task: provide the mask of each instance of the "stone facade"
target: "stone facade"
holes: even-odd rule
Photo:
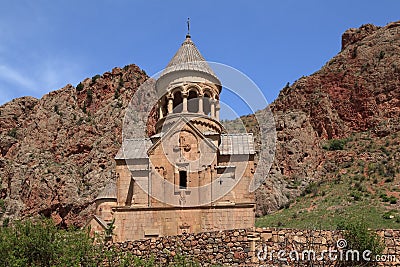
[[[222,87],[219,80],[192,42],[188,35],[181,47],[156,82],[155,90],[158,95],[156,133],[148,138],[129,139],[123,140],[123,144],[115,159],[117,178],[116,184],[108,187],[96,199],[96,213],[90,223],[93,231],[100,232],[111,225],[115,226],[113,238],[117,242],[170,235],[242,228],[254,227],[255,198],[250,189],[254,171],[254,147],[252,134],[228,134],[219,121],[219,97]]]
[[[201,262],[202,266],[222,265],[237,266],[338,266],[338,261],[329,260],[326,254],[323,261],[309,261],[307,254],[303,257],[301,253],[307,250],[314,250],[317,259],[324,250],[337,250],[337,241],[342,238],[342,233],[338,231],[262,228],[252,229],[241,229],[188,234],[176,236],[153,238],[144,240],[130,241],[112,244],[113,248],[133,254],[142,258],[148,258],[152,256],[156,259],[156,263],[162,266],[173,261],[174,256],[179,254],[196,261]],[[382,239],[386,247],[383,254],[387,260],[377,263],[378,266],[400,266],[400,230],[377,230],[378,234]],[[299,261],[290,260],[288,254],[294,250],[299,252]],[[286,254],[280,256],[289,260],[278,259],[278,250],[284,250]],[[346,253],[345,249],[341,251]]]

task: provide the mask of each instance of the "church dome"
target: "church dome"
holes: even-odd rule
[[[217,77],[206,61],[197,48],[191,39],[189,34],[187,35],[185,40],[181,46],[173,57],[168,64],[166,68],[161,75],[162,76],[174,71],[189,70],[198,71],[206,73],[218,79]]]
[[[178,77],[182,78],[189,77],[193,80],[193,77],[198,77],[213,83],[219,86],[221,83],[216,75],[199,51],[189,35],[186,35],[186,39],[163,71],[157,81],[156,86],[158,92],[166,87],[170,83],[174,81]]]

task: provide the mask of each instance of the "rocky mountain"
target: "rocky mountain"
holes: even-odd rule
[[[338,165],[347,159],[340,153],[332,153],[323,148],[326,140],[343,139],[356,133],[367,132],[372,141],[400,131],[400,22],[393,22],[384,27],[378,27],[370,24],[364,25],[357,29],[349,29],[342,35],[342,50],[324,66],[318,71],[308,77],[302,77],[293,84],[282,89],[278,97],[270,106],[275,116],[278,141],[274,164],[263,188],[257,192],[258,215],[266,214],[285,205],[292,199],[300,195],[310,182],[321,181],[328,178],[332,165]],[[247,121],[252,120],[251,116],[243,119]],[[391,159],[396,162],[396,157]]]
[[[93,211],[93,200],[109,181],[115,178],[113,158],[121,145],[121,130],[124,111],[137,87],[148,78],[144,71],[133,64],[122,68],[115,68],[109,72],[86,79],[75,87],[71,85],[43,96],[40,100],[30,97],[16,99],[0,107],[0,147],[1,151],[0,164],[2,218],[19,218],[39,214],[52,218],[61,225],[82,225]]]
[[[0,107],[0,195],[1,221],[40,214],[52,218],[61,225],[83,225],[94,209],[93,200],[109,181],[115,178],[113,158],[120,146],[122,122],[125,108],[136,89],[149,77],[134,64],[86,79],[77,86],[68,85],[39,99],[28,97],[16,99]],[[383,27],[368,25],[346,31],[342,38],[342,51],[318,71],[310,76],[301,78],[290,86],[283,88],[278,98],[270,107],[275,116],[278,142],[275,161],[264,185],[257,192],[258,215],[266,214],[278,209],[305,190],[311,182],[323,180],[335,162],[341,162],[340,154],[330,153],[323,149],[325,140],[342,139],[356,132],[369,132],[372,138],[380,138],[400,130],[400,103],[400,21]],[[242,118],[250,131],[258,133],[254,117],[250,115]]]

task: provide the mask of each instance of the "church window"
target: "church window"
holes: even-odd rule
[[[187,172],[185,171],[179,171],[179,188],[182,189],[186,189],[187,187]]]

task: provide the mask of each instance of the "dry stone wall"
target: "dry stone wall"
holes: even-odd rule
[[[246,229],[208,232],[195,234],[184,234],[177,236],[150,238],[143,240],[115,243],[114,247],[121,251],[128,252],[143,258],[154,257],[161,267],[173,262],[175,255],[181,255],[201,263],[202,266],[311,266],[335,266],[335,257],[349,260],[353,257],[351,253],[346,256],[346,250],[339,247],[345,245],[340,231],[260,228]],[[378,235],[382,237],[386,247],[381,257],[384,261],[376,264],[380,266],[400,266],[400,230],[377,230]],[[363,253],[360,252],[360,259]],[[339,239],[343,243],[338,243]]]

